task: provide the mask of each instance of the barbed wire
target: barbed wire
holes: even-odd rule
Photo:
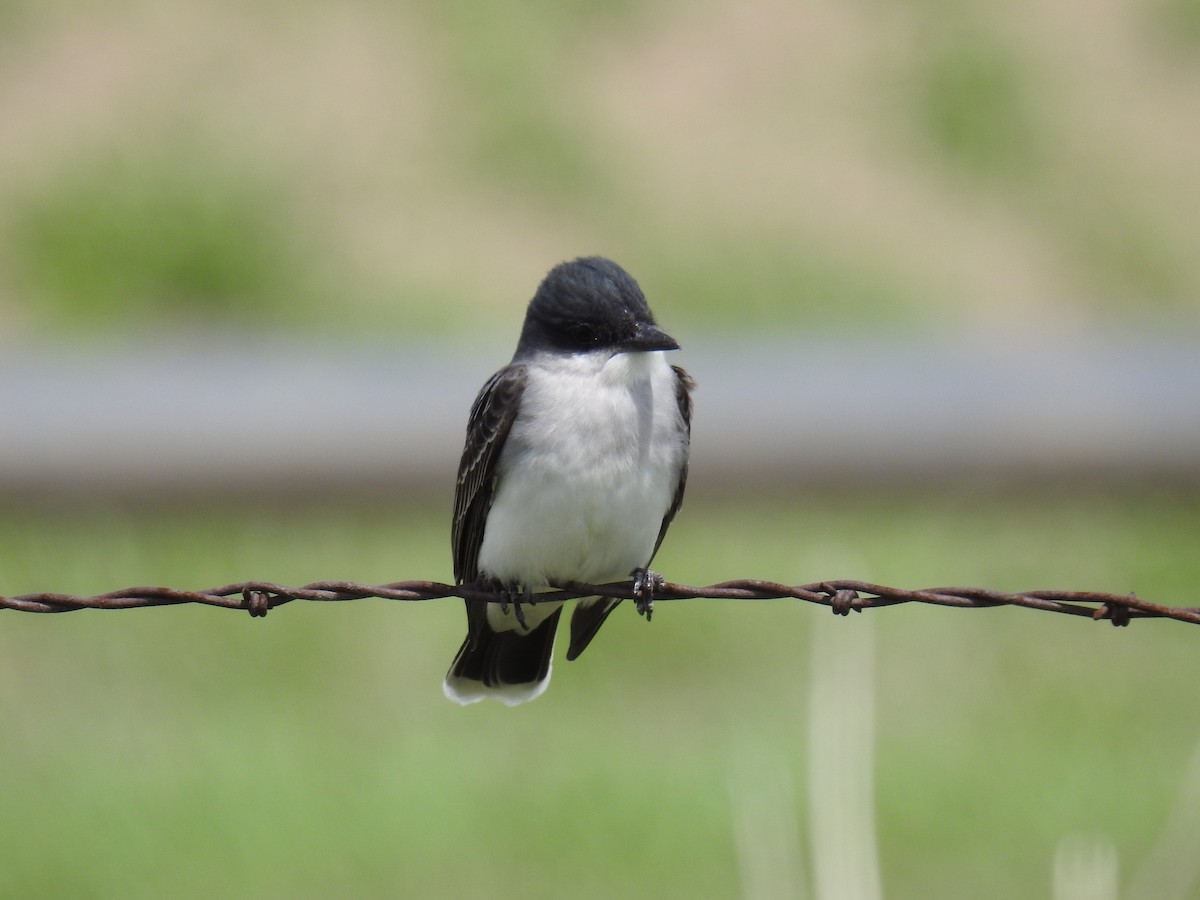
[[[1200,608],[1173,607],[1140,600],[1136,596],[1083,591],[1041,590],[1008,593],[981,588],[945,587],[908,590],[856,580],[832,580],[803,585],[789,585],[758,579],[742,579],[700,587],[668,582],[655,586],[654,603],[693,599],[752,600],[794,599],[825,606],[840,615],[909,603],[973,609],[1009,606],[1109,621],[1116,626],[1128,625],[1133,618],[1159,618],[1200,625]],[[346,581],[318,581],[296,588],[263,581],[249,581],[198,591],[181,590],[165,587],[131,587],[92,596],[76,596],[58,593],[38,593],[0,598],[0,608],[33,613],[57,613],[88,609],[120,609],[195,604],[248,611],[252,617],[264,617],[269,610],[295,600],[338,602],[371,598],[415,602],[454,597],[495,602],[511,602],[511,597],[485,587],[469,585],[455,586],[432,581],[401,581],[377,586]],[[637,600],[632,580],[599,585],[564,583],[554,591],[537,594],[525,602],[538,603],[599,596]]]

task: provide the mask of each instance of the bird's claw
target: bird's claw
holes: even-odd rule
[[[507,615],[510,603],[518,623],[525,632],[530,630],[524,613],[523,604],[532,605],[532,592],[529,588],[514,584],[499,587],[500,598],[499,603],[502,614]]]
[[[645,567],[639,567],[632,572],[634,601],[639,615],[644,615],[649,622],[652,617],[654,593],[665,585],[665,580],[662,575]]]

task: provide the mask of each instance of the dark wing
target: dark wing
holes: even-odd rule
[[[676,386],[676,396],[685,432],[685,441],[690,444],[692,410],[693,408],[691,393],[695,386],[695,381],[680,366],[671,366],[677,377]],[[685,453],[673,499],[663,519],[651,559],[656,555],[670,524],[682,505],[688,472],[688,457]]]
[[[509,365],[493,375],[484,386],[475,401],[470,412],[464,449],[458,473],[452,525],[452,552],[456,583],[472,582],[478,578],[478,556],[494,494],[497,460],[518,412],[527,377],[525,365]]]

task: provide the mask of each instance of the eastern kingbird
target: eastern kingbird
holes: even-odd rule
[[[561,603],[530,603],[533,594],[567,582],[602,583],[634,577],[640,612],[647,613],[657,575],[647,569],[682,501],[688,468],[692,380],[682,369],[668,364],[662,351],[679,349],[677,342],[657,326],[638,283],[618,265],[598,256],[560,264],[548,273],[529,304],[513,361],[487,381],[472,406],[458,477],[451,531],[455,580],[501,590],[503,602],[467,600],[468,634],[445,679],[445,696],[463,705],[491,697],[512,706],[538,697],[547,687]],[[571,616],[568,661],[580,655],[620,600],[592,596],[578,601]]]

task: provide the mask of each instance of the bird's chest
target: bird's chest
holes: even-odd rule
[[[497,489],[480,556],[481,567],[498,576],[497,568],[522,569],[509,574],[523,581],[559,578],[579,580],[620,578],[649,560],[664,515],[673,496],[681,449],[670,381],[652,367],[617,359],[618,368],[612,372],[532,373],[523,396],[521,410],[499,460]]]
[[[576,377],[532,380],[522,401],[522,411],[509,436],[501,462],[503,476],[519,466],[537,472],[539,476],[576,485],[586,493],[589,483],[598,482],[619,486],[651,466],[656,437],[654,390],[649,377],[626,384]]]

